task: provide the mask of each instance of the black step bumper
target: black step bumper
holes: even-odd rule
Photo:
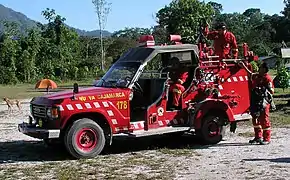
[[[31,137],[39,139],[48,139],[59,138],[60,132],[60,130],[54,129],[44,129],[31,125],[28,123],[20,123],[22,124],[18,124],[18,128],[19,132],[20,132]]]

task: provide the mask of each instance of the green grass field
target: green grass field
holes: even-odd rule
[[[10,99],[24,99],[42,95],[46,93],[46,90],[40,89],[35,89],[35,84],[18,84],[16,85],[1,85],[0,88],[0,98],[7,97]],[[57,89],[51,90],[52,92],[57,91],[69,89],[72,89],[74,83],[78,83],[80,87],[83,86],[93,85],[92,84],[93,80],[86,80],[82,81],[69,81],[65,82],[57,83],[58,87]]]

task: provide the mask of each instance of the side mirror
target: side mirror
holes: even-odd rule
[[[73,88],[73,93],[76,94],[79,92],[79,87],[77,83],[74,83]]]

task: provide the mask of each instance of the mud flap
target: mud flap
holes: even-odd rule
[[[237,122],[231,122],[230,125],[230,132],[235,133],[237,128]]]

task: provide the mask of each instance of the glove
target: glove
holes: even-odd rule
[[[239,58],[238,57],[238,51],[239,53],[238,49],[234,49],[232,50],[234,58],[235,59]]]

